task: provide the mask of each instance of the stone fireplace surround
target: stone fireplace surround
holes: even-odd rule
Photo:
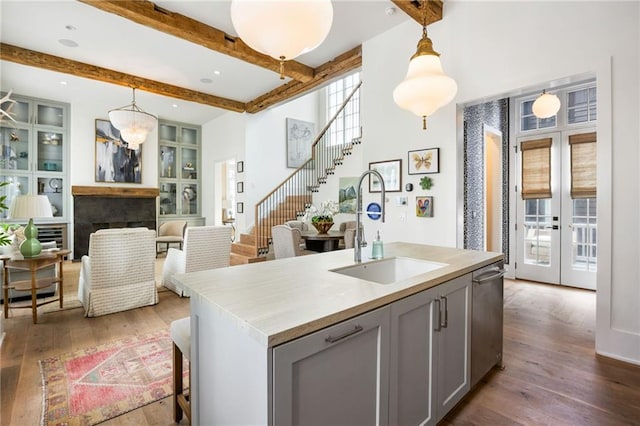
[[[80,260],[82,256],[88,254],[90,234],[100,229],[131,227],[145,227],[156,230],[156,200],[160,191],[156,188],[142,188],[89,186],[73,186],[72,191],[74,207],[74,251],[73,256],[75,260]]]

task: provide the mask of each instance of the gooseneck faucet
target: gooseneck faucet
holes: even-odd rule
[[[376,176],[380,182],[381,190],[381,214],[382,222],[385,223],[385,184],[382,176],[377,170],[366,170],[360,177],[357,187],[356,206],[356,223],[354,249],[354,262],[359,263],[361,262],[361,248],[366,246],[366,242],[362,234],[361,225],[361,216],[363,212],[361,188],[363,180],[366,176],[371,174]]]

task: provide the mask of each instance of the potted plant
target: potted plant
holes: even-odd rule
[[[323,234],[327,233],[334,223],[333,216],[335,214],[338,212],[338,204],[333,201],[329,200],[321,203],[321,207],[320,214],[314,214],[311,218],[311,224],[315,227],[319,234]],[[310,209],[316,213],[319,211],[314,207],[310,205]]]

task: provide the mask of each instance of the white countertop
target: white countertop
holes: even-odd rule
[[[240,332],[247,333],[264,346],[275,346],[337,323],[452,279],[502,259],[502,254],[405,243],[386,243],[385,248],[385,258],[401,256],[449,264],[441,268],[406,280],[384,285],[332,272],[329,270],[354,264],[352,249],[230,267],[179,275],[175,277],[178,283],[190,290],[192,298],[198,298],[205,305],[236,323]]]

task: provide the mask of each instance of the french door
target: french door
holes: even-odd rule
[[[516,265],[515,274],[517,278],[555,284],[559,284],[595,290],[597,263],[597,235],[596,198],[571,198],[571,147],[569,143],[570,136],[586,131],[582,129],[563,132],[553,132],[518,138],[518,164],[517,225],[516,233],[517,243]],[[522,199],[523,169],[527,167],[527,158],[521,149],[536,143],[544,149],[548,146],[550,195],[542,195],[538,198]],[[545,177],[548,171],[542,167],[540,175]]]

